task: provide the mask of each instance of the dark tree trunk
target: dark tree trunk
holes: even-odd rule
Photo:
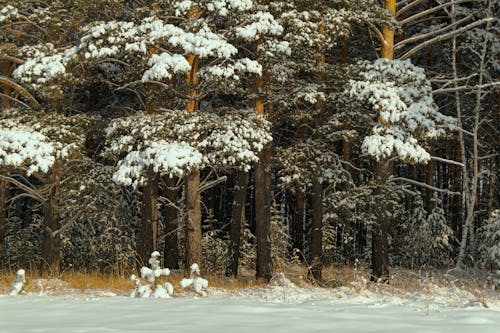
[[[56,274],[60,271],[61,257],[60,251],[61,249],[61,241],[60,234],[52,234],[61,228],[60,221],[58,198],[60,190],[60,175],[58,166],[54,165],[52,169],[52,187],[47,200],[43,205],[44,217],[44,222],[42,228],[41,255],[42,259],[41,266],[42,270],[48,271],[52,274]]]
[[[294,249],[297,249],[303,252],[304,250],[304,222],[305,206],[305,202],[304,191],[301,189],[297,189],[295,197],[293,196],[295,207],[292,218],[292,225],[291,229],[292,243]]]
[[[165,192],[165,197],[168,201],[164,205],[163,211],[165,228],[164,241],[164,266],[173,269],[179,269],[179,259],[178,236],[178,229],[179,225],[177,208],[174,206],[177,201],[178,192],[175,188],[177,178],[168,178],[166,182],[167,188]]]
[[[147,266],[148,259],[149,259],[152,252],[156,250],[157,245],[158,227],[158,177],[152,170],[148,170],[147,181],[143,188],[142,195],[142,212],[138,243],[139,264]]]
[[[256,229],[257,251],[256,276],[258,278],[262,278],[266,280],[271,280],[273,268],[271,253],[270,226],[270,208],[271,204],[270,189],[271,183],[270,172],[268,169],[270,166],[271,151],[269,146],[263,149],[260,160],[255,167],[255,207]]]
[[[311,229],[312,227],[311,236],[311,275],[314,280],[321,281],[322,275],[322,268],[323,264],[322,259],[323,255],[322,246],[322,235],[323,215],[322,208],[323,190],[322,185],[319,180],[319,175],[313,180],[312,189],[312,220]]]
[[[185,225],[186,241],[185,252],[186,250],[185,259],[185,266],[187,270],[194,262],[201,266],[202,252],[201,242],[202,238],[201,225],[201,199],[199,190],[200,188],[200,175],[198,170],[194,170],[185,178],[185,196],[186,218]]]
[[[372,230],[372,275],[371,279],[374,281],[389,282],[389,248],[388,239],[389,221],[386,212],[388,208],[384,199],[381,199],[385,196],[383,188],[386,184],[390,174],[391,168],[391,164],[389,161],[381,159],[376,165],[376,175],[379,185],[375,195],[379,198],[375,212],[376,220]]]
[[[235,175],[235,184],[233,193],[232,214],[230,229],[231,248],[230,261],[226,271],[226,275],[236,277],[238,274],[239,259],[243,227],[245,224],[245,208],[248,183],[248,173],[244,171],[237,171]]]

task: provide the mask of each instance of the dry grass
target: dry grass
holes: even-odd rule
[[[24,289],[29,292],[38,292],[40,281],[44,283],[51,281],[57,282],[59,287],[67,289],[75,289],[80,291],[93,290],[108,290],[120,293],[128,293],[134,288],[134,284],[130,280],[130,275],[113,273],[109,274],[104,274],[100,272],[66,271],[55,277],[45,273],[31,272],[27,270],[26,275],[27,282]],[[218,275],[211,274],[203,277],[208,278],[211,287],[222,288],[229,290],[233,290],[260,286],[264,286],[266,282],[247,277],[240,277],[236,279]],[[15,271],[0,271],[0,293],[7,293],[10,288],[10,284],[15,278]],[[175,272],[170,275],[159,280],[161,282],[169,282],[177,287],[184,276],[181,272]]]
[[[328,288],[335,288],[345,286],[349,287],[353,286],[396,295],[423,291],[427,286],[432,285],[445,288],[455,287],[475,293],[486,288],[486,280],[463,279],[451,278],[439,272],[420,272],[403,269],[393,269],[390,285],[370,283],[370,270],[362,267],[344,266],[331,266],[324,267],[323,274],[323,281],[318,285]],[[66,271],[57,276],[55,280],[47,274],[41,274],[28,270],[26,274],[27,283],[24,288],[29,292],[37,292],[40,288],[40,281],[56,281],[58,284],[52,288],[75,289],[80,291],[93,290],[108,290],[118,293],[125,294],[131,291],[134,286],[130,279],[131,272],[105,274],[98,272]],[[254,279],[254,271],[243,271],[237,279],[227,277],[220,274],[208,274],[204,277],[208,279],[211,287],[233,290],[265,286],[265,281]],[[293,282],[299,286],[316,285],[307,279],[308,273],[307,267],[300,265],[291,265],[276,271],[281,271]],[[10,287],[10,283],[15,279],[15,271],[0,271],[0,293],[7,293]],[[169,282],[177,287],[184,276],[181,272],[173,272],[170,276],[163,278],[163,282]]]

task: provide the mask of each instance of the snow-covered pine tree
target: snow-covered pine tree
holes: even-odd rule
[[[492,216],[484,222],[483,226],[478,230],[477,241],[479,251],[482,263],[492,271],[500,270],[500,210],[493,210]],[[500,280],[500,275],[496,278]]]
[[[66,116],[53,112],[45,113],[41,111],[35,112],[27,111],[11,110],[0,113],[0,135],[4,137],[0,154],[4,168],[17,169],[34,178],[44,186],[40,188],[33,185],[27,179],[19,181],[12,177],[1,176],[6,180],[21,188],[31,197],[43,203],[43,217],[41,249],[42,261],[42,266],[58,271],[60,264],[60,230],[61,226],[59,207],[60,183],[69,161],[80,156],[85,149],[86,131],[90,126],[90,118],[83,116]]]

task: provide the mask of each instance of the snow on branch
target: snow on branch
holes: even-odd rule
[[[126,185],[140,186],[144,183],[146,172],[151,169],[157,174],[182,177],[194,168],[202,168],[206,166],[228,166],[248,170],[253,162],[258,161],[258,155],[265,145],[273,139],[270,133],[270,123],[262,117],[255,114],[253,110],[248,111],[230,112],[221,115],[213,113],[188,113],[181,111],[166,111],[155,116],[142,114],[116,119],[111,124],[106,131],[108,146],[104,153],[107,157],[119,160],[118,169],[113,178],[115,182]]]
[[[395,155],[406,161],[414,163],[427,163],[431,158],[429,153],[425,150],[424,145],[427,140],[435,139],[445,134],[445,128],[454,129],[455,120],[439,113],[432,97],[432,89],[423,69],[413,65],[408,61],[378,59],[372,64],[366,64],[360,74],[359,80],[351,80],[348,95],[364,103],[377,113],[378,123],[372,130],[372,134],[365,138],[362,147],[364,152],[376,158],[389,158]]]

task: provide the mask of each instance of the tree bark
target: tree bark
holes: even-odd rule
[[[185,259],[185,268],[188,269],[194,262],[201,266],[202,254],[202,249],[201,242],[202,238],[201,225],[201,201],[199,189],[200,185],[200,175],[198,170],[193,170],[185,179],[185,199],[186,215],[185,230],[186,234]]]
[[[61,241],[60,232],[55,235],[53,233],[61,227],[60,223],[59,206],[58,201],[60,193],[60,172],[59,167],[56,163],[52,168],[51,174],[52,182],[52,187],[47,200],[43,205],[44,217],[44,222],[42,226],[41,257],[42,257],[41,268],[42,270],[50,272],[52,274],[56,274],[59,272],[61,263]]]
[[[305,203],[305,199],[304,190],[301,188],[296,189],[296,193],[293,197],[295,205],[295,210],[292,217],[292,229],[291,227],[292,235],[292,240],[293,248],[304,252],[304,225]]]
[[[152,252],[156,250],[157,245],[158,225],[158,209],[157,205],[158,201],[158,176],[151,170],[149,170],[147,176],[147,183],[144,185],[142,193],[142,212],[138,243],[138,250],[140,265],[147,265],[148,260]]]
[[[230,261],[226,271],[226,275],[236,277],[238,274],[239,261],[241,244],[242,233],[245,222],[245,206],[247,194],[248,182],[248,173],[244,171],[237,171],[235,176],[236,176],[235,184],[233,193],[232,214],[230,229],[231,248]]]
[[[312,189],[312,222],[311,229],[312,227],[311,238],[311,274],[313,279],[320,282],[322,278],[323,254],[322,247],[322,238],[323,234],[322,230],[323,220],[322,204],[323,198],[323,187],[319,180],[319,175],[313,180]]]
[[[380,200],[375,213],[376,215],[376,221],[372,229],[372,281],[383,282],[388,282],[390,277],[389,272],[389,246],[388,241],[389,221],[386,215],[386,211],[388,208],[385,200]],[[379,183],[376,192],[376,197],[381,198],[386,195],[383,190],[383,186],[386,184],[391,172],[391,163],[386,160],[381,160],[377,162],[376,171],[376,176]]]
[[[385,211],[387,209],[385,200],[382,199],[376,210],[376,221],[373,227],[372,234],[372,273],[371,280],[378,281],[389,282],[389,277],[388,236],[389,222],[386,217]],[[383,187],[386,185],[391,173],[391,164],[388,160],[382,159],[376,162],[375,174],[379,183],[376,195],[381,199],[383,195]],[[383,26],[383,39],[382,43],[381,56],[388,59],[394,59],[394,31],[387,26]],[[396,0],[385,0],[385,7],[394,17],[396,13]],[[387,126],[390,125],[384,122],[378,117],[378,122]]]
[[[270,227],[271,222],[270,219],[270,211],[271,203],[270,192],[271,180],[269,168],[271,156],[271,151],[269,145],[263,149],[259,162],[255,166],[255,206],[256,228],[257,250],[256,277],[270,280],[272,276],[273,266],[271,252]]]
[[[177,208],[174,206],[177,200],[178,192],[175,188],[176,184],[176,178],[168,178],[166,182],[168,187],[165,192],[165,197],[168,201],[163,207],[164,222],[165,226],[164,243],[164,266],[170,268],[175,269],[179,269],[179,259],[178,236],[178,227],[179,225]]]
[[[5,245],[6,216],[7,214],[6,204],[7,198],[7,189],[8,191],[7,183],[6,181],[0,180],[0,264],[1,264],[4,252]]]

